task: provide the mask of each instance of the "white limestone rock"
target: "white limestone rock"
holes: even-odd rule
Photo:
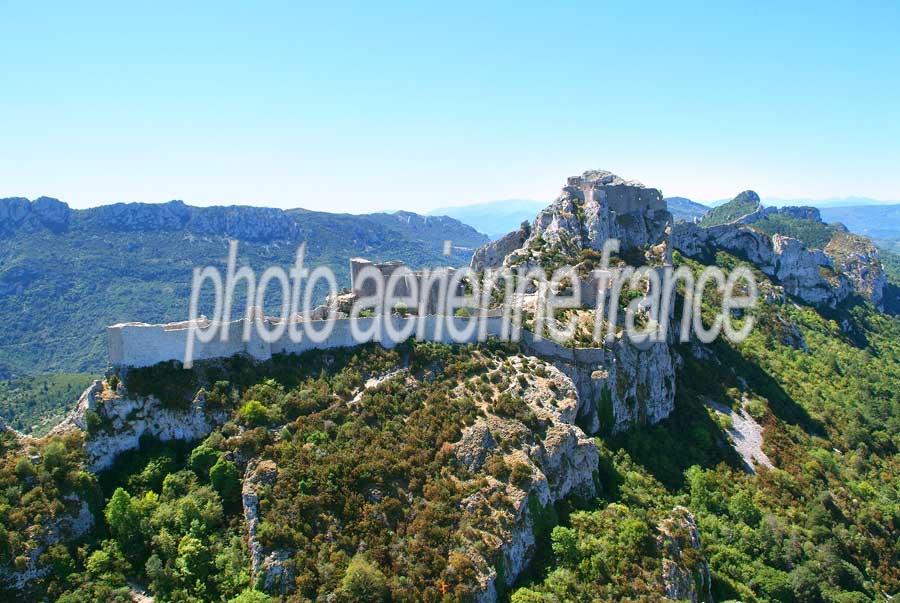
[[[852,293],[849,280],[842,274],[835,272],[832,260],[823,251],[807,249],[796,239],[778,234],[771,237],[746,225],[729,224],[703,228],[693,224],[678,223],[673,230],[672,243],[674,248],[689,257],[703,261],[712,262],[717,250],[723,250],[753,264],[784,287],[785,292],[810,305],[835,308]]]
[[[476,251],[471,264],[474,270],[515,265],[539,264],[533,256],[540,253],[544,246],[561,249],[573,255],[582,249],[601,250],[605,241],[610,238],[619,239],[622,253],[636,249],[640,250],[662,244],[667,248],[668,236],[672,218],[659,190],[646,187],[637,181],[627,181],[607,171],[593,170],[570,178],[556,200],[536,216],[529,232],[519,230]]]
[[[473,255],[471,262],[471,268],[477,272],[493,268],[499,268],[504,265],[509,255],[523,246],[528,237],[529,233],[522,229],[518,229],[507,234],[497,240],[491,242],[477,249]]]
[[[121,385],[118,391],[112,392],[100,381],[96,381],[82,394],[75,409],[50,433],[59,433],[66,430],[77,429],[85,432],[85,448],[88,470],[94,472],[108,469],[121,453],[139,448],[141,437],[146,436],[163,441],[195,441],[201,439],[227,420],[227,414],[223,410],[207,408],[205,397],[201,392],[185,410],[167,408],[155,397],[131,398]],[[96,425],[88,427],[89,416],[93,416]]]
[[[291,552],[283,550],[266,550],[258,540],[259,516],[259,501],[258,490],[265,486],[271,486],[277,480],[278,468],[272,460],[252,460],[247,464],[242,487],[242,503],[251,562],[251,574],[254,580],[259,580],[266,592],[285,594],[291,591],[294,586],[295,571],[291,561]]]
[[[824,251],[833,261],[837,269],[847,276],[856,292],[873,303],[880,310],[884,311],[884,299],[888,284],[886,275],[880,257],[879,251],[868,238],[842,231],[834,233],[831,240],[826,246]]]
[[[544,435],[535,437],[530,429],[516,420],[489,414],[464,431],[463,436],[452,448],[460,462],[470,467],[477,467],[487,454],[513,446],[513,450],[504,456],[509,464],[523,464],[531,470],[531,478],[527,484],[503,483],[491,476],[485,477],[488,485],[460,503],[469,516],[477,516],[479,510],[490,506],[497,493],[510,501],[496,512],[508,518],[497,523],[502,526],[489,534],[482,534],[483,539],[492,543],[495,559],[487,560],[474,545],[466,553],[478,570],[481,589],[474,600],[487,602],[496,601],[498,573],[495,568],[499,562],[506,587],[512,585],[533,559],[536,545],[535,528],[540,519],[534,513],[541,514],[550,506],[575,493],[589,497],[596,494],[595,476],[599,460],[596,446],[575,423],[579,407],[578,394],[574,384],[562,371],[534,357],[515,357],[512,362],[514,373],[508,392],[522,399],[536,416],[549,422]]]
[[[657,545],[663,555],[663,579],[667,599],[696,603],[700,601],[714,602],[711,591],[711,578],[708,562],[699,553],[701,546],[700,536],[696,521],[692,513],[686,507],[676,506],[668,517],[663,520],[658,527]],[[688,557],[684,553],[688,547],[697,552]]]

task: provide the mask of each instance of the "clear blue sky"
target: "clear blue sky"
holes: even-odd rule
[[[162,201],[176,197],[195,204],[242,203],[358,212],[386,208],[418,210],[502,198],[552,199],[568,174],[601,167],[664,189],[664,193],[709,201],[752,187],[764,196],[824,197],[854,195],[900,200],[900,2],[565,3],[432,3],[426,8],[411,5],[262,3],[0,2],[0,196],[56,196],[79,208],[116,201]]]

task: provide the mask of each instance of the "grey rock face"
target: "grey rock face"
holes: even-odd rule
[[[43,227],[58,231],[64,229],[68,226],[71,210],[66,204],[56,199],[45,197],[41,197],[32,202],[25,198],[16,197],[12,198],[0,199],[0,234],[11,232],[16,229],[21,228],[32,230]]]
[[[253,460],[248,463],[242,487],[242,504],[247,533],[248,547],[251,559],[251,574],[255,580],[260,580],[264,589],[268,592],[285,594],[293,590],[295,573],[291,560],[290,551],[266,551],[258,539],[258,528],[260,523],[258,490],[265,486],[274,484],[277,478],[278,468],[274,462],[267,460],[259,461]]]
[[[888,283],[878,250],[868,238],[839,231],[832,238],[825,249],[825,253],[834,261],[835,267],[843,273],[851,282],[856,292],[872,302],[880,310],[884,311],[884,298]]]
[[[528,238],[528,234],[524,230],[520,229],[511,232],[499,239],[491,242],[477,249],[474,254],[471,263],[471,268],[478,272],[489,269],[502,267],[509,255],[523,246]]]
[[[498,494],[509,500],[496,510],[499,529],[492,528],[489,541],[495,542],[493,554],[485,555],[481,536],[465,552],[478,569],[481,592],[475,597],[475,601],[492,602],[497,600],[498,579],[503,579],[505,587],[511,586],[528,566],[536,551],[535,527],[540,518],[535,516],[574,492],[591,498],[595,493],[594,475],[599,461],[596,446],[575,423],[579,405],[578,393],[571,379],[553,366],[537,359],[517,356],[512,361],[511,393],[524,401],[535,415],[549,422],[545,435],[531,439],[530,430],[517,420],[490,414],[465,430],[461,439],[451,447],[459,462],[476,468],[488,454],[502,454],[509,465],[522,464],[530,468],[531,478],[527,484],[502,482],[491,476],[486,477],[487,486],[463,500],[461,505],[472,518],[492,507],[489,500],[496,500]],[[532,368],[536,363],[542,368],[536,373]]]
[[[694,516],[687,508],[679,506],[673,509],[671,516],[662,521],[658,527],[657,547],[663,552],[663,578],[667,599],[697,603],[701,601],[710,602],[714,601],[711,591],[711,578],[708,562],[699,553],[701,545],[699,532]],[[696,552],[689,557],[684,553],[689,548]]]
[[[569,178],[568,183],[557,200],[537,216],[530,239],[540,236],[546,241],[554,244],[571,245],[577,249],[590,248],[599,251],[608,238],[619,238],[621,250],[655,245],[665,240],[666,227],[671,223],[671,217],[659,190],[647,187],[635,181],[627,181],[607,171],[587,171],[582,176]]]
[[[556,200],[536,216],[529,234],[520,230],[479,249],[473,258],[472,267],[477,270],[515,264],[528,255],[527,250],[536,243],[558,248],[571,253],[584,249],[601,250],[605,241],[610,238],[619,239],[621,252],[667,243],[672,219],[659,190],[647,187],[635,181],[627,181],[609,172],[594,170],[569,179]],[[522,234],[528,234],[523,242]]]
[[[666,343],[653,344],[644,348],[637,348],[625,338],[619,338],[612,345],[602,348],[567,348],[548,340],[535,340],[527,333],[524,342],[525,349],[551,363],[572,379],[579,394],[578,423],[588,433],[616,433],[637,425],[652,425],[668,417],[674,409],[675,389],[675,355]]]
[[[129,398],[121,387],[118,393],[105,390],[101,381],[96,381],[82,394],[75,409],[50,433],[54,434],[71,429],[79,429],[86,433],[84,448],[86,453],[88,470],[95,472],[109,468],[121,452],[138,449],[141,436],[149,436],[164,441],[176,440],[195,441],[207,436],[215,427],[224,423],[227,417],[225,411],[211,411],[206,408],[206,400],[199,394],[188,409],[182,410],[165,408],[159,400],[153,397],[142,399]],[[88,413],[93,413],[100,425],[90,433],[88,427]]]
[[[183,228],[189,220],[191,212],[189,207],[179,200],[161,204],[135,203],[119,203],[95,208],[89,215],[92,221],[96,222],[98,226],[112,230],[137,231],[176,230]]]
[[[835,272],[832,261],[823,251],[806,249],[799,240],[777,234],[771,237],[746,225],[729,224],[705,228],[692,224],[679,223],[674,227],[672,239],[673,247],[688,257],[711,261],[717,250],[724,250],[750,262],[783,285],[786,292],[810,305],[835,307],[847,298],[851,292],[849,281],[842,275]]]
[[[300,232],[299,225],[290,215],[278,209],[258,207],[234,207],[192,208],[191,220],[187,226],[190,231],[200,234],[210,234],[223,233],[227,236],[249,241],[291,240],[297,238]]]

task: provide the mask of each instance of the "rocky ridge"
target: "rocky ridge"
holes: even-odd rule
[[[88,461],[88,469],[95,473],[109,468],[121,453],[139,448],[141,437],[149,437],[164,441],[176,440],[185,441],[196,441],[206,436],[217,426],[225,422],[227,414],[224,410],[208,408],[202,389],[186,409],[169,409],[156,397],[136,398],[129,396],[122,383],[113,391],[104,382],[95,381],[82,395],[75,408],[49,435],[56,435],[76,428],[86,433],[84,446]]]
[[[535,357],[515,356],[508,367],[495,365],[493,372],[509,373],[509,387],[496,395],[508,394],[522,399],[538,419],[548,422],[544,436],[535,436],[520,420],[496,414],[489,406],[482,407],[486,415],[464,430],[462,438],[451,447],[459,462],[473,472],[480,472],[489,454],[500,454],[508,465],[527,467],[528,479],[518,481],[514,478],[507,483],[489,477],[489,486],[464,500],[462,505],[467,515],[477,516],[480,510],[493,508],[491,514],[507,520],[497,522],[498,529],[480,543],[473,542],[468,554],[479,569],[482,592],[475,599],[481,602],[496,602],[500,576],[505,580],[504,588],[512,585],[534,558],[536,544],[536,527],[541,521],[541,514],[557,502],[573,494],[589,498],[596,494],[595,476],[598,464],[598,453],[593,441],[575,424],[582,402],[573,381],[560,370]],[[480,552],[486,541],[499,558],[502,571],[498,576],[497,564]],[[491,502],[499,492],[512,502],[504,508],[498,508]],[[468,383],[457,386],[458,395],[464,395]]]
[[[336,221],[356,220],[386,233],[417,234],[428,240],[438,232],[462,245],[476,246],[487,241],[487,237],[455,219],[443,216],[423,216],[410,212],[350,216],[298,209],[292,210],[251,206],[225,206],[195,207],[178,200],[161,203],[116,203],[83,210],[73,210],[65,203],[53,198],[41,197],[33,201],[19,197],[0,199],[0,235],[10,235],[18,230],[33,231],[42,227],[58,233],[70,229],[129,232],[182,231],[197,236],[225,236],[244,241],[259,242],[290,241],[302,239],[310,234],[309,222]]]
[[[822,250],[807,247],[798,239],[778,233],[770,235],[753,226],[773,216],[785,216],[797,221],[823,225],[819,210],[812,207],[761,207],[757,198],[756,209],[732,221],[707,227],[690,223],[680,223],[675,226],[672,236],[672,246],[690,258],[712,261],[717,250],[724,250],[750,262],[785,288],[787,293],[810,305],[835,308],[855,293],[870,301],[880,310],[884,310],[884,298],[887,282],[877,249],[867,238],[848,233],[844,228],[835,225],[831,241]]]
[[[622,255],[631,251],[645,252],[650,248],[667,242],[672,220],[659,189],[645,187],[640,182],[626,180],[610,172],[590,169],[579,176],[571,177],[555,201],[539,213],[528,230],[520,229],[477,250],[470,266],[477,271],[504,266],[541,265],[542,256],[547,248],[574,254],[583,249],[601,250],[605,241],[610,238],[619,239]]]

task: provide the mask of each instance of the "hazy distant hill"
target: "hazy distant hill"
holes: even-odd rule
[[[523,221],[531,221],[538,212],[550,203],[531,200],[511,199],[463,206],[439,208],[428,213],[435,215],[444,215],[452,217],[470,226],[494,239],[498,238],[519,227]],[[671,197],[666,199],[670,210],[676,220],[692,221],[703,216],[711,208],[683,197]]]
[[[445,215],[456,219],[470,226],[494,239],[498,238],[518,228],[523,221],[531,221],[538,212],[549,204],[548,202],[520,199],[508,199],[462,206],[440,208],[430,211],[429,215]]]
[[[822,218],[828,222],[841,222],[851,231],[868,236],[883,246],[900,252],[900,204],[891,204],[889,205],[875,205],[848,207],[833,207],[821,209]]]
[[[709,207],[693,201],[684,197],[667,197],[665,200],[669,210],[676,221],[692,221],[697,218],[700,218],[707,213],[710,209]]]
[[[852,196],[847,197],[839,197],[818,199],[795,197],[764,197],[761,199],[763,204],[767,206],[809,206],[819,208],[841,208],[867,206],[883,206],[897,204],[897,201],[880,200],[868,197]],[[732,200],[730,199],[721,199],[705,203],[710,207],[716,207]]]
[[[348,258],[358,255],[375,259],[402,259],[414,267],[467,264],[474,248],[488,241],[487,237],[454,219],[409,213],[358,215],[241,206],[196,208],[177,201],[161,204],[118,204],[76,211],[55,199],[0,199],[0,320],[5,325],[0,345],[0,378],[52,371],[98,371],[105,366],[104,330],[107,325],[124,321],[160,322],[184,319],[187,315],[193,267],[209,265],[224,266],[229,238],[241,241],[238,263],[261,270],[270,265],[291,266],[298,244],[307,242],[307,265],[330,265],[335,271],[342,286],[348,285]],[[453,240],[454,251],[450,259],[442,255],[444,239]]]

